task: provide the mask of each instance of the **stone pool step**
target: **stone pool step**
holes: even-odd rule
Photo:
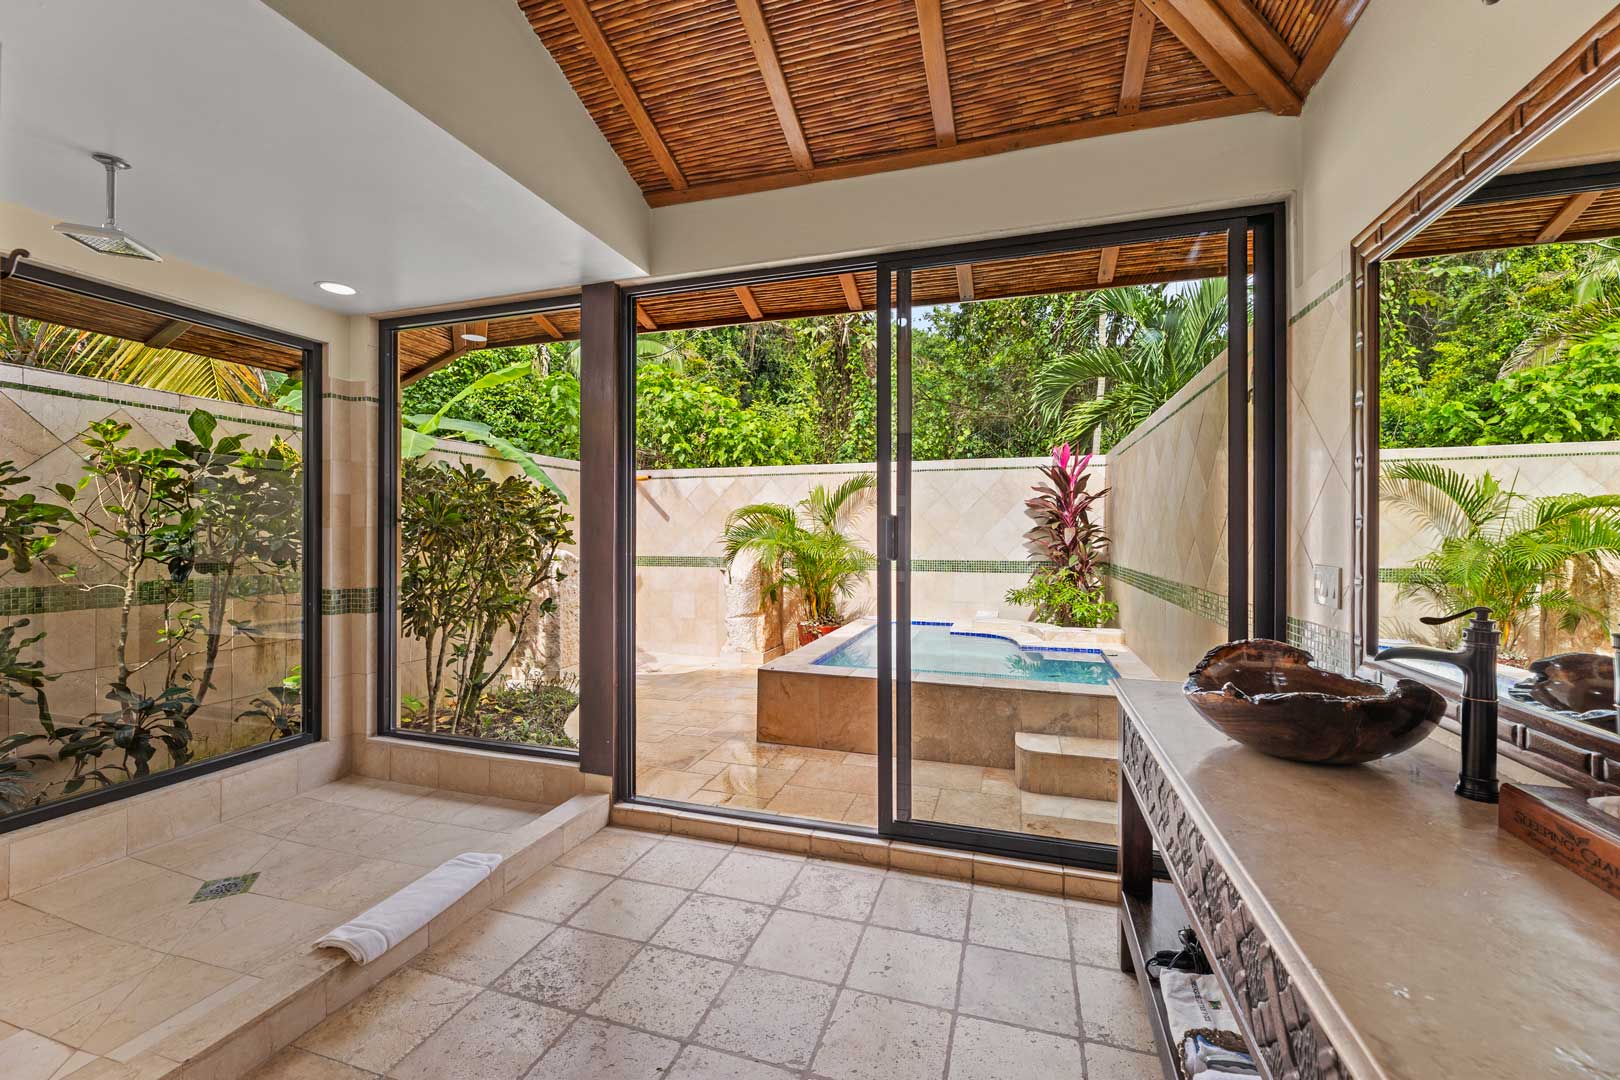
[[[1110,800],[1100,800],[1022,792],[1020,796],[1023,829],[1033,834],[1094,843],[1117,845],[1119,812],[1117,802]]]
[[[1019,732],[1015,736],[1015,774],[1017,788],[1026,792],[1085,800],[1117,802],[1119,790],[1118,744],[1116,740]]]

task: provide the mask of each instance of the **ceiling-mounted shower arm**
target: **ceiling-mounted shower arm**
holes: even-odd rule
[[[118,172],[128,170],[132,168],[129,162],[117,156],[97,151],[90,156],[106,169],[106,201],[107,205],[105,227],[110,228],[116,227],[116,176]]]

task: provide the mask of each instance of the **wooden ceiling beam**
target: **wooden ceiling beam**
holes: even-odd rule
[[[915,0],[926,79],[937,147],[950,147],[956,145],[957,137],[948,60],[945,44],[940,0]]]
[[[1603,190],[1575,194],[1569,199],[1537,237],[1535,243],[1540,244],[1554,243],[1562,238],[1577,221],[1604,194]]]
[[[1117,271],[1117,263],[1120,249],[1116,245],[1102,249],[1099,256],[1099,267],[1097,280],[1099,285],[1108,285],[1113,282]]]
[[[749,286],[737,286],[733,290],[751,320],[758,321],[764,318],[764,314]]]
[[[862,299],[854,273],[839,274],[838,279],[842,289],[846,304],[851,312],[860,312],[862,308]]]
[[[1323,18],[1323,24],[1308,48],[1291,80],[1291,86],[1303,98],[1320,79],[1366,7],[1368,0],[1339,0]]]
[[[529,318],[545,333],[555,340],[561,340],[565,337],[559,327],[543,313],[534,313]]]
[[[774,43],[759,0],[736,0],[736,5],[792,158],[799,169],[814,168],[814,161],[794,105]]]
[[[970,264],[958,264],[955,268],[958,298],[960,302],[969,302],[975,299],[974,290],[973,269]]]
[[[1110,114],[1078,121],[964,141],[949,147],[929,147],[819,166],[814,169],[758,175],[691,186],[681,191],[655,191],[646,193],[646,201],[652,208],[872,174],[949,161],[965,160],[998,153],[1128,131],[1249,113],[1264,108],[1256,96],[1247,92],[1239,96],[1153,108],[1126,115]]]
[[[637,323],[640,328],[645,331],[654,331],[658,329],[658,325],[645,310],[642,304],[638,301],[635,305],[635,310]]]
[[[1242,32],[1215,0],[1143,0],[1160,20],[1235,94],[1254,93],[1270,111],[1282,115],[1297,115],[1303,106],[1301,97],[1269,64],[1259,50]]]
[[[163,349],[168,348],[188,331],[192,328],[192,324],[182,320],[170,320],[145,340],[144,344],[148,347],[155,349]]]
[[[562,0],[563,5],[584,42],[649,150],[671,185],[677,191],[687,189],[688,183],[674,157],[640,98],[626,71],[590,10],[586,0]]]
[[[1256,10],[1250,0],[1216,0],[1217,4],[1238,30],[1261,54],[1283,80],[1291,80],[1299,68],[1299,59],[1270,22]]]
[[[1131,114],[1139,111],[1149,62],[1154,32],[1157,23],[1152,11],[1140,0],[1136,1],[1133,13],[1119,104],[1119,113]]]

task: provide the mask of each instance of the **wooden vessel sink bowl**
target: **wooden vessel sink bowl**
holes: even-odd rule
[[[1612,654],[1566,653],[1535,660],[1529,666],[1532,676],[1517,683],[1508,693],[1517,700],[1527,700],[1558,711],[1583,714],[1581,718],[1596,721],[1608,720],[1607,726],[1612,730],[1615,708],[1615,658]]]
[[[1275,640],[1256,639],[1228,643],[1211,650],[1194,668],[1183,689],[1195,709],[1216,728],[1243,745],[1272,756],[1314,764],[1343,765],[1365,763],[1410,749],[1434,731],[1445,709],[1443,697],[1413,680],[1399,679],[1392,688],[1313,667],[1312,654]]]

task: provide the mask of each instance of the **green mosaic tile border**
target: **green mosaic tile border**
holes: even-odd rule
[[[910,569],[917,573],[991,573],[1028,574],[1032,569],[1032,563],[1020,560],[951,560],[913,559]],[[659,567],[724,569],[724,560],[718,556],[645,555],[636,557],[637,567]]]
[[[715,556],[646,555],[636,557],[637,567],[671,567],[723,569],[725,564],[721,557]]]
[[[1102,564],[1100,570],[1105,575],[1186,610],[1198,616],[1224,625],[1228,617],[1228,601],[1226,596],[1192,585],[1175,581],[1115,564]]]
[[[351,587],[321,590],[321,612],[323,616],[335,616],[353,614],[377,614],[380,608],[380,590],[375,587]]]
[[[122,593],[117,589],[87,589],[79,586],[62,584],[47,586],[22,586],[0,589],[0,616],[16,616],[114,608],[122,604]],[[139,583],[135,600],[137,606],[160,605],[164,603],[205,603],[212,593],[213,579],[203,576],[182,583],[154,580]],[[238,598],[296,593],[298,583],[271,575],[246,575],[232,580],[231,596]]]
[[[1323,293],[1308,303],[1289,318],[1288,323],[1292,326],[1306,317],[1312,312],[1344,288],[1350,282],[1350,276],[1346,275],[1327,288]]]
[[[1289,616],[1287,620],[1287,639],[1289,644],[1311,653],[1317,666],[1343,673],[1350,673],[1354,667],[1351,651],[1351,636],[1348,631]]]
[[[102,403],[121,407],[169,413],[189,417],[191,410],[146,402],[83,393],[50,387],[36,386],[0,379],[0,389]],[[277,423],[272,421],[225,415],[220,417],[228,422],[247,426],[286,431],[301,435],[304,429],[299,425]]]
[[[349,395],[332,392],[324,392],[320,395],[323,400],[336,400],[354,403],[371,404],[380,404],[380,400],[377,396],[367,395]]]

